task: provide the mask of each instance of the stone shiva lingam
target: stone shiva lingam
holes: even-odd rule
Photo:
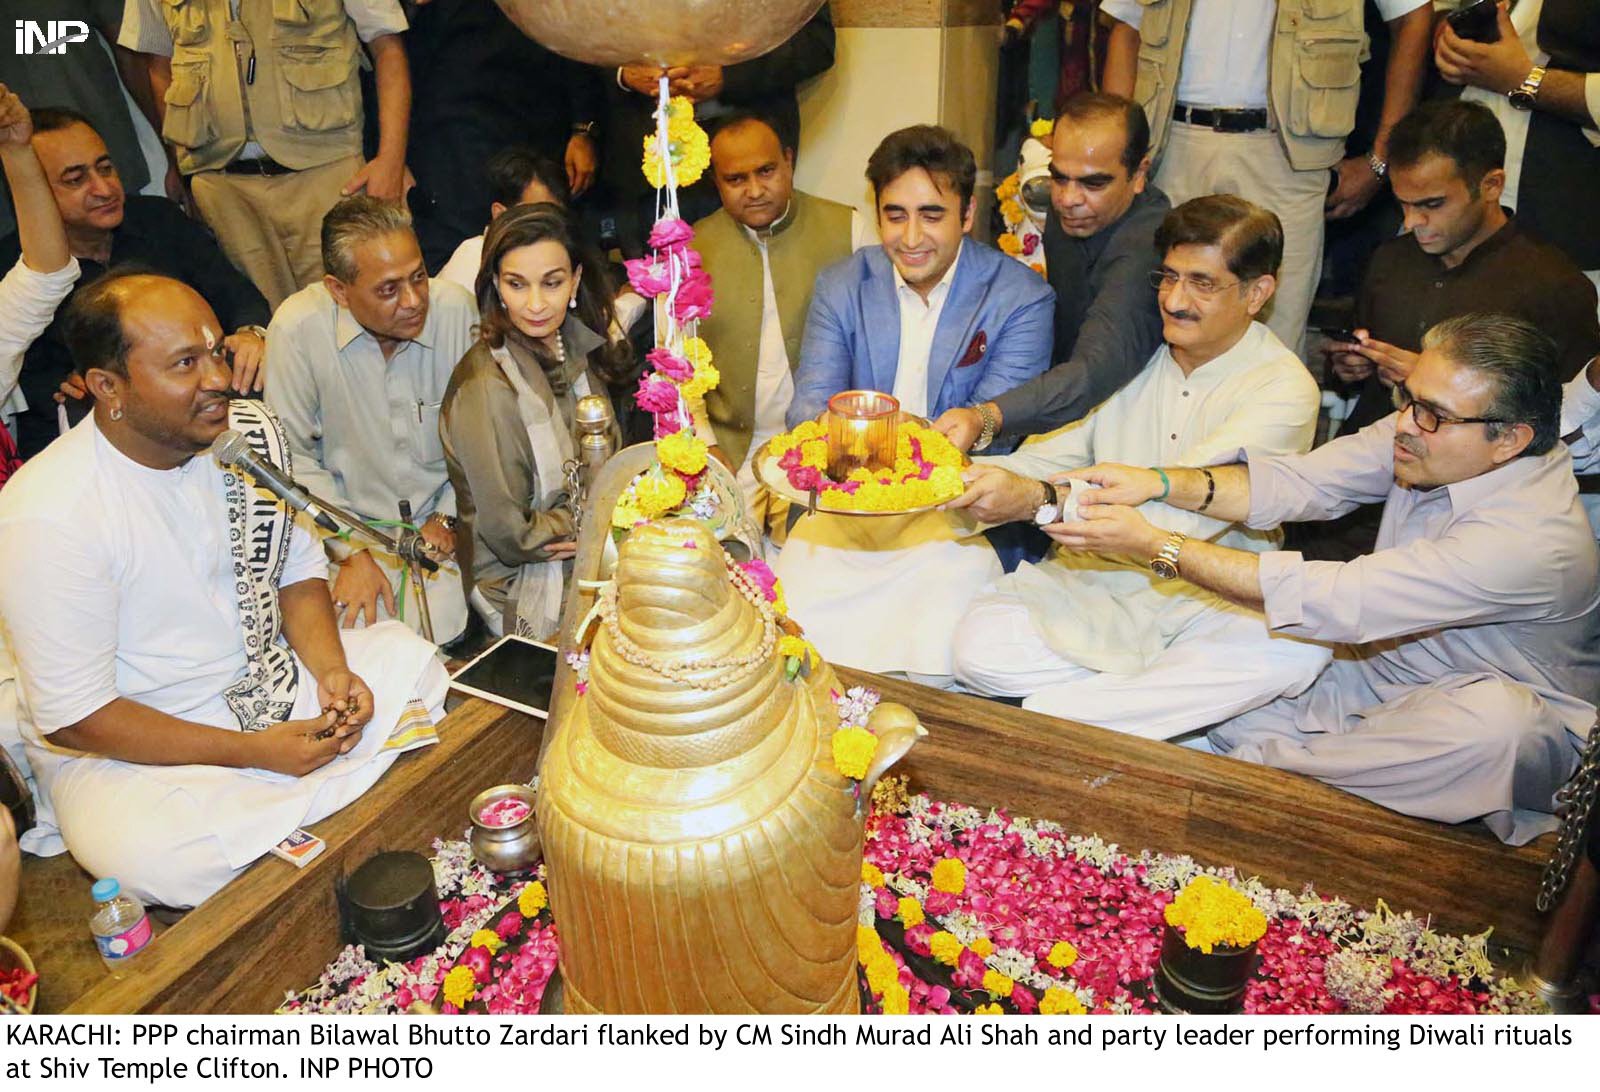
[[[905,706],[880,704],[868,724],[878,744],[859,783],[836,770],[831,745],[839,721],[832,693],[842,689],[833,671],[819,660],[791,679],[777,645],[784,631],[765,595],[697,520],[672,519],[636,526],[621,546],[615,579],[601,594],[585,692],[567,705],[543,762],[538,807],[552,908],[560,932],[565,1009],[572,1013],[853,1013],[857,1011],[856,924],[866,801],[880,776],[925,733]]]

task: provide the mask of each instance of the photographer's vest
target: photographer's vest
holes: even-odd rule
[[[1600,269],[1600,218],[1586,214],[1600,179],[1600,150],[1588,139],[1580,125],[1541,109],[1532,113],[1517,197],[1518,226],[1541,236],[1569,254],[1583,270]],[[1600,73],[1600,12],[1592,0],[1545,0],[1536,30],[1539,48],[1550,55],[1549,67],[1582,73]]]
[[[1360,64],[1368,49],[1363,18],[1363,0],[1278,0],[1276,25],[1269,53],[1269,122],[1278,133],[1292,167],[1298,170],[1327,169],[1344,157],[1344,140],[1353,127],[1359,94]],[[1143,107],[1151,128],[1152,150],[1158,157],[1170,127],[1193,0],[1139,0],[1143,7],[1135,98]],[[1205,103],[1192,105],[1234,108],[1235,103]]]
[[[239,19],[232,18],[229,0],[161,0],[161,10],[173,42],[172,80],[165,96],[166,110],[162,136],[175,147],[180,171],[185,174],[225,167],[252,138],[279,164],[301,171],[361,152],[362,112],[358,70],[365,54],[341,0],[239,0]]]
[[[744,227],[721,209],[695,224],[696,242],[705,267],[719,286],[714,314],[699,323],[698,332],[715,355],[720,376],[718,387],[706,395],[706,407],[722,448],[736,466],[742,465],[754,431],[756,390],[764,302],[764,281],[760,249]],[[779,321],[791,373],[799,366],[802,336],[815,281],[820,271],[852,254],[852,208],[795,190],[789,213],[766,240]]]

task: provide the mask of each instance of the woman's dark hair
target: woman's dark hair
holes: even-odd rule
[[[1282,260],[1285,239],[1281,222],[1276,214],[1236,195],[1213,194],[1191,199],[1171,210],[1158,228],[1155,237],[1155,249],[1159,259],[1164,259],[1168,252],[1180,246],[1220,247],[1229,271],[1244,283],[1266,275],[1276,275]]]
[[[491,199],[509,209],[522,202],[522,193],[530,183],[536,180],[563,206],[570,204],[571,198],[565,169],[554,160],[527,147],[518,145],[506,148],[494,154],[487,162],[486,169]]]
[[[882,140],[869,158],[866,174],[874,190],[875,201],[880,201],[883,190],[902,175],[918,167],[926,170],[938,186],[940,174],[948,178],[959,196],[960,212],[964,214],[975,190],[977,169],[973,151],[948,129],[930,125],[916,125],[892,132]]]
[[[491,223],[485,235],[481,262],[475,286],[480,318],[479,338],[496,349],[512,337],[542,359],[548,354],[517,331],[502,303],[497,283],[500,264],[510,251],[549,240],[565,248],[573,267],[582,266],[575,313],[580,321],[607,340],[593,355],[592,364],[608,384],[626,383],[634,373],[631,345],[625,340],[611,339],[614,317],[613,290],[600,257],[580,241],[571,218],[563,207],[549,203],[514,206]]]

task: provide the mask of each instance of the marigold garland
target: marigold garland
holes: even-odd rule
[[[675,180],[678,186],[689,186],[698,181],[710,163],[709,139],[705,131],[695,122],[693,101],[683,95],[671,98],[668,107],[667,136]],[[652,186],[658,189],[666,185],[667,180],[658,145],[658,135],[653,131],[644,138],[643,173]]]
[[[965,457],[940,432],[913,422],[903,423],[898,431],[895,466],[888,470],[856,469],[842,483],[828,478],[826,427],[813,419],[773,438],[769,449],[777,455],[777,465],[793,488],[803,492],[817,489],[824,507],[886,512],[906,511],[938,504],[961,495],[965,488],[960,473]]]

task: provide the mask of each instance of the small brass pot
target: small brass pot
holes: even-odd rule
[[[1209,953],[1189,947],[1179,929],[1167,923],[1164,929],[1159,965],[1153,980],[1154,991],[1162,1009],[1168,1013],[1206,1015],[1238,1013],[1242,1009],[1245,991],[1258,963],[1257,945],[1253,943],[1245,948],[1215,948]]]
[[[535,815],[536,795],[533,789],[521,784],[504,784],[487,789],[477,795],[469,806],[469,817],[472,823],[470,842],[475,858],[487,868],[496,872],[512,872],[529,868],[541,858],[542,846]],[[530,807],[526,819],[509,826],[491,826],[482,819],[483,812],[492,805],[507,798],[521,800]]]

